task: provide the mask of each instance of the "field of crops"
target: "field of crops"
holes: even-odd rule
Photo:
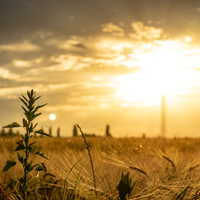
[[[29,187],[32,188],[34,199],[102,199],[119,199],[119,189],[117,189],[122,178],[122,172],[129,175],[128,180],[132,180],[131,185],[133,187],[129,195],[125,199],[200,199],[200,139],[179,139],[143,138],[112,138],[90,137],[86,138],[91,157],[88,155],[88,151],[85,143],[83,137],[59,138],[44,138],[33,138],[37,143],[37,148],[42,151],[49,160],[44,159],[37,156],[31,156],[32,161],[42,163],[46,167],[46,171],[41,171],[36,177],[36,170],[31,172],[32,178],[29,182]],[[1,138],[0,147],[0,153],[1,161],[0,165],[1,173],[1,188],[0,199],[14,199],[12,190],[8,189],[4,191],[5,187],[9,182],[10,178],[15,179],[23,175],[23,169],[19,163],[14,167],[3,173],[2,172],[7,160],[15,160],[17,163],[17,157],[15,151],[19,138]],[[91,161],[93,165],[93,171],[91,165]],[[18,189],[14,188],[15,192]]]

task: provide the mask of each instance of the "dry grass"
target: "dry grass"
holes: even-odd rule
[[[109,138],[88,137],[87,141],[93,161],[96,183],[97,199],[117,199],[118,193],[116,187],[119,183],[122,172],[130,172],[130,176],[134,182],[138,180],[131,194],[130,199],[188,199],[200,199],[200,139],[159,139],[125,138],[121,139]],[[41,194],[41,199],[49,199],[54,200],[63,198],[64,184],[66,191],[67,199],[85,199],[89,200],[95,199],[93,174],[89,157],[83,139],[78,136],[73,138],[36,138],[38,146],[51,161],[41,160],[35,160],[37,157],[31,159],[37,162],[43,162],[47,167],[48,171],[56,176],[56,178],[50,177],[42,178],[44,172],[40,172],[38,193]],[[0,160],[0,168],[3,169],[7,159],[17,160],[14,150],[18,139],[14,138],[0,138]],[[10,191],[3,192],[3,189],[10,178],[15,179],[21,175],[20,165],[18,165],[5,173],[1,173],[0,196],[3,195],[9,199],[13,198],[7,193]],[[35,185],[35,179],[32,179],[32,185]]]

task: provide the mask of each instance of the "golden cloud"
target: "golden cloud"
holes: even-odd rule
[[[118,36],[124,36],[124,30],[120,27],[110,22],[111,23],[103,24],[101,25],[103,33],[104,32],[114,33],[113,34],[113,35]]]
[[[142,23],[144,22],[137,21],[139,22],[133,22],[131,25],[135,33],[131,33],[128,35],[132,38],[140,40],[143,39],[157,39],[161,37],[163,32],[164,31],[160,28],[156,28],[152,26],[146,26]]]
[[[17,43],[5,45],[0,45],[0,50],[9,51],[25,52],[26,50],[26,52],[29,51],[37,51],[41,48],[39,46],[29,43],[31,42],[25,41],[22,43]]]

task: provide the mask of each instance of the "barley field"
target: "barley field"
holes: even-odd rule
[[[200,139],[190,139],[186,138],[182,139],[146,138],[130,138],[86,137],[87,143],[92,159],[91,161],[83,137],[57,138],[45,138],[34,138],[38,145],[38,148],[43,151],[49,160],[43,159],[36,156],[31,158],[35,162],[43,163],[47,170],[36,175],[35,171],[31,172],[33,177],[29,184],[29,188],[34,188],[34,192],[38,195],[32,199],[58,200],[63,199],[84,199],[88,200],[97,199],[119,199],[119,192],[117,188],[120,181],[122,172],[125,174],[129,172],[129,176],[132,181],[133,188],[127,199],[200,199]],[[14,138],[5,138],[1,137],[0,152],[1,161],[0,165],[1,171],[1,186],[0,199],[15,199],[10,189],[5,190],[10,178],[15,179],[22,175],[22,168],[18,163],[12,169],[2,173],[3,168],[7,160],[13,160],[17,161],[17,157],[15,153],[16,143],[19,139],[18,137]],[[94,165],[92,170],[91,163]],[[93,176],[94,171],[95,181]]]

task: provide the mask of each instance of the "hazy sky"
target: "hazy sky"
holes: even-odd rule
[[[43,115],[38,118],[41,125],[47,130],[49,126],[53,126],[53,132],[55,136],[57,127],[61,126],[61,136],[68,136],[72,134],[73,125],[77,123],[81,126],[84,132],[104,135],[106,124],[110,124],[112,136],[141,136],[144,131],[148,137],[160,134],[161,96],[166,95],[166,126],[168,136],[200,136],[200,19],[200,1],[194,0],[108,0],[22,0],[0,0],[0,126],[4,126],[13,121],[21,122],[22,114],[21,103],[18,98],[21,94],[25,94],[27,90],[34,89],[42,96],[39,103],[49,103],[42,109]],[[50,121],[49,116],[53,112],[56,116],[56,121]]]

